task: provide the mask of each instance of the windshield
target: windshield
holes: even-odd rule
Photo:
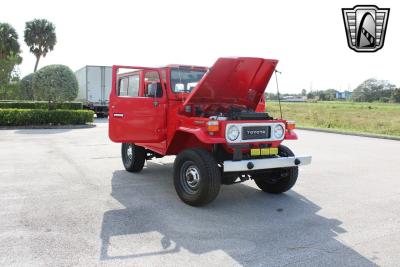
[[[207,71],[205,70],[198,70],[179,68],[172,68],[171,71],[170,80],[172,91],[176,93],[183,92],[191,92],[191,91],[197,84],[201,79]]]

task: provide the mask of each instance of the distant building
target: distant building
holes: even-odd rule
[[[304,102],[306,101],[306,97],[304,96],[283,96],[282,98],[281,96],[281,101],[284,102]]]
[[[335,98],[338,99],[350,99],[352,94],[350,91],[346,91],[342,92],[337,91],[336,94]]]

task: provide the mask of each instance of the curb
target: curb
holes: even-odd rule
[[[390,136],[379,135],[375,134],[363,133],[354,133],[350,132],[340,131],[318,128],[297,127],[296,127],[296,129],[303,130],[318,132],[330,133],[335,134],[348,135],[352,136],[365,137],[371,138],[382,139],[391,140],[400,141],[400,137]]]
[[[0,130],[13,130],[32,129],[82,129],[93,128],[97,126],[94,124],[86,124],[84,125],[38,125],[18,126],[0,126]]]

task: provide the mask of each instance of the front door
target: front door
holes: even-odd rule
[[[110,95],[109,134],[111,140],[115,142],[144,143],[160,143],[166,139],[166,110],[167,106],[166,95],[164,86],[160,81],[160,74],[158,70],[146,69],[141,69],[118,75],[117,73],[118,67],[113,67],[113,88]],[[146,77],[150,75],[152,79]]]

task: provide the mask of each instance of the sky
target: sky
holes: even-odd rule
[[[299,93],[304,87],[307,91],[334,88],[340,90],[353,89],[363,81],[369,78],[385,79],[400,87],[400,2],[382,0],[373,2],[345,1],[247,1],[167,0],[126,1],[118,0],[109,1],[41,0],[29,1],[14,0],[2,2],[0,12],[0,22],[8,22],[17,30],[22,51],[23,61],[19,68],[22,76],[33,72],[35,58],[23,41],[25,22],[37,18],[45,18],[56,25],[57,43],[54,50],[40,60],[39,68],[51,64],[65,64],[75,71],[86,65],[121,65],[160,66],[173,63],[210,66],[220,57],[249,56],[278,59],[279,63],[277,69],[283,73],[278,76],[280,92]],[[391,8],[384,48],[374,53],[357,53],[350,49],[347,44],[341,8],[350,8],[358,4],[374,4],[382,8]],[[266,92],[276,92],[275,79],[271,79]]]

